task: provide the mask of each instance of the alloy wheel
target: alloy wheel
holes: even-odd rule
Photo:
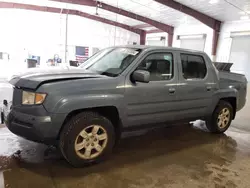
[[[218,117],[217,120],[217,124],[220,129],[225,129],[223,128],[227,127],[228,124],[230,120],[230,110],[227,108],[223,108],[220,112]]]
[[[108,138],[107,132],[106,131],[102,126],[98,125],[92,125],[83,129],[78,135],[75,141],[75,150],[77,154],[80,158],[87,159],[91,159],[95,158],[101,154],[105,148],[107,144]]]

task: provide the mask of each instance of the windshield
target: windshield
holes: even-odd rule
[[[109,48],[99,52],[81,65],[80,68],[83,68],[89,70],[93,72],[97,72],[99,74],[110,76],[114,77],[117,76],[125,70],[133,61],[139,54],[141,50],[140,49],[126,48]]]

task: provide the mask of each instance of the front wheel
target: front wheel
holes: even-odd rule
[[[220,101],[217,106],[213,113],[211,118],[207,121],[206,120],[206,125],[208,130],[213,133],[222,133],[226,131],[229,127],[231,123],[233,116],[233,108],[231,104],[229,102],[225,101]]]
[[[99,162],[105,158],[112,150],[114,143],[115,137],[114,132],[114,128],[111,122],[107,118],[100,115],[94,112],[84,112],[79,114],[74,117],[66,124],[61,133],[60,138],[60,149],[63,155],[69,163],[76,167],[80,167],[94,163]]]

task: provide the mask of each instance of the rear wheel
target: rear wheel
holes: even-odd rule
[[[209,131],[213,133],[222,133],[226,131],[229,127],[231,123],[233,116],[233,108],[231,104],[229,102],[225,101],[220,101],[217,106],[213,113],[211,118],[206,122],[206,125]]]
[[[83,112],[73,117],[70,121],[66,123],[61,133],[60,138],[60,149],[63,155],[69,163],[76,167],[80,167],[82,166],[91,164],[102,161],[107,155],[111,153],[114,144],[115,138],[114,128],[111,122],[107,118],[100,115],[94,112]]]

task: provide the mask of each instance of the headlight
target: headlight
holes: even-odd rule
[[[44,101],[46,97],[46,94],[38,93],[23,91],[22,96],[22,103],[23,105],[27,105],[42,104]]]

